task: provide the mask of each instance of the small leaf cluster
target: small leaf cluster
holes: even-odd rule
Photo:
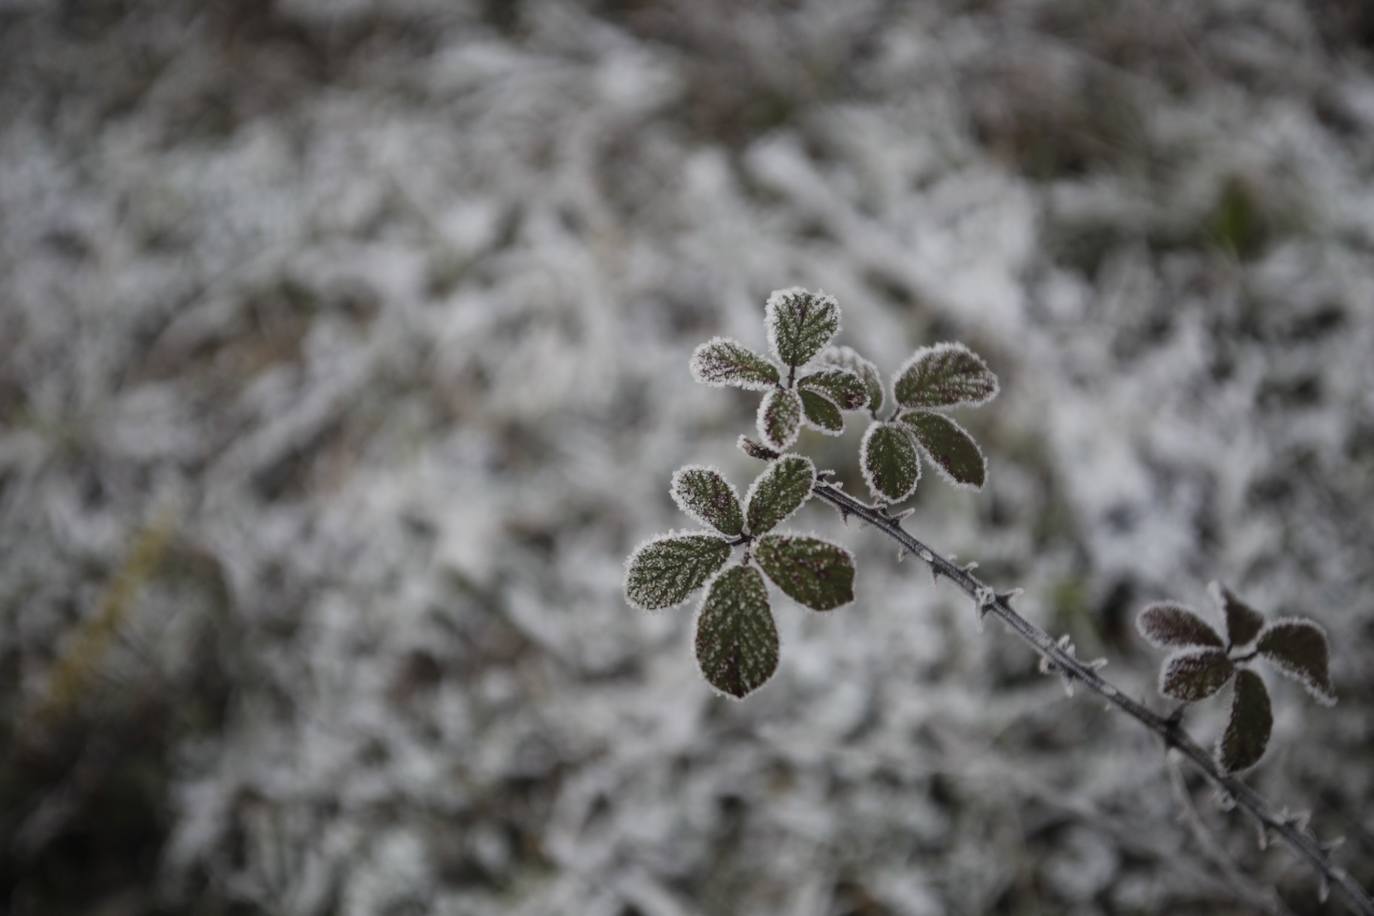
[[[874,499],[891,505],[912,495],[921,476],[921,452],[956,486],[979,489],[986,481],[986,459],[969,432],[942,411],[950,408],[982,406],[998,394],[999,380],[980,357],[961,343],[946,342],[918,349],[898,371],[893,385],[893,406],[885,420],[878,417],[888,400],[883,379],[875,365],[850,347],[829,345],[840,328],[840,308],[832,296],[794,288],[775,291],[764,306],[768,341],[776,363],[731,339],[718,337],[696,348],[691,363],[692,376],[703,384],[764,391],[756,417],[760,441],[742,445],[749,454],[767,458],[792,446],[803,425],[834,436],[844,431],[843,411],[866,409],[872,420],[861,441],[860,466]]]
[[[795,601],[818,611],[826,611],[853,601],[854,564],[847,549],[810,536],[773,532],[811,497],[817,472],[809,458],[789,453],[778,457],[755,479],[742,503],[732,485],[716,470],[702,466],[684,466],[674,474],[669,492],[682,511],[715,532],[676,532],[651,539],[636,550],[626,563],[625,594],[630,603],[649,610],[681,604],[700,588],[707,587],[697,620],[695,647],[698,664],[705,678],[721,692],[739,698],[757,689],[776,673],[780,646],[771,611],[764,576]],[[725,568],[735,547],[744,547],[740,563]]]
[[[1270,621],[1226,588],[1214,583],[1211,591],[1225,621],[1225,637],[1191,609],[1175,603],[1157,603],[1146,607],[1137,618],[1137,627],[1146,640],[1158,648],[1174,650],[1162,663],[1158,688],[1163,695],[1188,704],[1212,696],[1229,683],[1234,683],[1229,721],[1216,747],[1217,762],[1227,772],[1238,772],[1258,764],[1267,747],[1273,722],[1270,698],[1262,677],[1251,667],[1259,659],[1302,684],[1317,701],[1327,706],[1336,702],[1328,671],[1328,644],[1324,630],[1310,619],[1291,617]]]
[[[957,486],[980,490],[986,479],[986,461],[980,448],[966,430],[940,410],[964,406],[977,407],[989,402],[999,393],[999,381],[980,357],[960,343],[946,342],[919,349],[898,371],[892,391],[897,405],[888,420],[878,420],[876,413],[861,442],[860,461],[865,480],[875,499],[897,504],[914,493],[921,475],[920,452],[924,452],[948,481]]]
[[[776,363],[730,338],[717,337],[697,347],[690,364],[693,377],[703,384],[764,392],[757,414],[757,429],[765,445],[779,453],[794,444],[803,425],[829,435],[839,435],[844,429],[843,411],[859,409],[874,396],[864,376],[853,367],[834,360],[817,358],[840,328],[840,311],[834,296],[792,288],[772,292],[765,305],[765,321],[769,346]]]

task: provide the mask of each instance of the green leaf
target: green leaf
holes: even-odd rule
[[[904,406],[914,408],[965,406],[977,406],[988,402],[997,394],[999,387],[998,379],[980,358],[961,343],[941,343],[917,351],[899,370],[894,387],[895,398]]]
[[[1235,668],[1222,649],[1199,647],[1191,647],[1179,651],[1167,658],[1161,672],[1159,688],[1163,695],[1185,702],[1192,702],[1210,696],[1222,688],[1234,672]]]
[[[916,442],[909,428],[901,424],[885,422],[875,422],[870,425],[861,442],[860,455],[861,470],[872,494],[890,503],[897,503],[907,498],[916,488],[921,472]]]
[[[916,410],[903,412],[898,419],[910,427],[919,444],[947,479],[957,486],[980,490],[986,478],[986,461],[980,449],[970,435],[952,419],[931,411]]]
[[[832,346],[823,351],[820,358],[822,364],[837,366],[853,372],[862,379],[866,390],[866,406],[874,415],[882,407],[885,395],[881,375],[875,365],[848,346]]]
[[[1157,648],[1170,648],[1191,646],[1224,648],[1224,643],[1220,635],[1200,617],[1192,611],[1178,604],[1163,602],[1147,606],[1137,618],[1137,627],[1144,638]]]
[[[1283,618],[1265,626],[1258,639],[1257,648],[1260,654],[1283,674],[1300,682],[1314,698],[1324,705],[1334,705],[1336,699],[1329,674],[1329,652],[1325,631],[1313,621],[1301,618]]]
[[[756,425],[765,444],[774,449],[780,451],[785,449],[795,442],[801,423],[801,401],[796,391],[790,389],[772,388],[764,395],[758,411]]]
[[[825,611],[851,602],[853,598],[854,565],[851,555],[843,547],[811,537],[776,535],[765,535],[754,546],[754,556],[765,573],[785,594],[802,604],[817,611]]]
[[[673,533],[655,538],[643,544],[633,552],[627,562],[625,593],[628,602],[643,609],[654,610],[682,603],[729,559],[731,548],[727,541],[714,535]]]
[[[818,391],[799,389],[798,393],[801,401],[804,420],[808,426],[829,435],[839,435],[843,430],[843,418],[839,407],[826,396]]]
[[[1263,756],[1268,743],[1273,724],[1271,704],[1268,692],[1259,675],[1247,669],[1239,669],[1236,675],[1229,721],[1224,733],[1217,745],[1216,757],[1223,770],[1233,773],[1247,769],[1258,763]]]
[[[794,287],[773,292],[767,300],[765,314],[769,342],[774,353],[785,365],[795,367],[804,364],[823,348],[838,331],[840,316],[839,307],[834,297]]]
[[[765,358],[732,339],[717,337],[697,347],[690,362],[690,369],[695,380],[703,384],[719,387],[729,386],[751,390],[764,390],[778,384],[780,377],[777,368]]]
[[[703,466],[688,466],[679,469],[674,473],[670,488],[671,496],[682,511],[701,523],[715,528],[723,534],[737,538],[743,531],[743,514],[738,496],[733,487],[717,470]]]
[[[814,466],[810,459],[796,455],[786,455],[771,463],[753,482],[746,497],[749,534],[757,536],[769,531],[794,513],[810,498],[816,475]]]
[[[814,372],[800,378],[797,383],[799,388],[813,390],[823,394],[843,410],[852,410],[864,406],[868,399],[869,393],[862,378],[851,370],[840,368],[829,368]]]
[[[777,669],[779,654],[779,640],[770,611],[766,586],[758,570],[751,566],[737,565],[731,567],[712,581],[698,618],[695,644],[697,661],[704,676],[715,688],[735,698],[742,698],[768,681]]]
[[[1213,596],[1223,611],[1229,643],[1233,646],[1242,646],[1252,642],[1264,627],[1265,619],[1259,612],[1241,600],[1227,588],[1215,582],[1209,586]]]

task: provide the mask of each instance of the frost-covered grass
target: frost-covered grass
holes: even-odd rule
[[[1249,778],[1276,802],[1309,808],[1318,835],[1347,837],[1337,857],[1374,885],[1374,534],[1374,74],[1366,21],[1342,3],[939,3],[514,2],[270,0],[253,3],[0,3],[0,586],[0,909],[16,913],[88,912],[110,899],[171,912],[220,900],[271,913],[627,914],[1331,911],[1315,901],[1307,874],[1190,784],[1197,817],[1185,817],[1153,739],[1037,674],[1034,657],[992,627],[980,637],[968,603],[813,501],[793,521],[856,552],[855,602],[828,615],[776,614],[785,659],[766,691],[728,704],[703,684],[690,653],[691,609],[645,614],[624,604],[622,559],[642,536],[681,523],[664,485],[676,466],[710,462],[737,483],[759,470],[728,444],[753,425],[756,396],[695,386],[687,363],[696,344],[720,334],[761,350],[762,300],[775,287],[825,288],[844,305],[842,338],[886,370],[936,340],[966,340],[1004,383],[997,402],[960,416],[990,464],[981,494],[922,479],[908,525],[1003,588],[1024,587],[1020,608],[1153,704],[1156,656],[1130,625],[1139,606],[1162,599],[1200,607],[1208,580],[1223,580],[1269,615],[1314,617],[1330,634],[1337,707],[1317,708],[1288,680],[1271,677],[1275,742]],[[860,494],[859,422],[838,438],[802,430],[807,453]],[[1202,741],[1218,733],[1225,702],[1186,723]]]

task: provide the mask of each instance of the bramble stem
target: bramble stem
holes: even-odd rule
[[[1045,631],[1013,610],[1006,597],[995,592],[966,569],[948,560],[903,529],[900,521],[844,492],[832,484],[818,480],[812,492],[837,508],[844,515],[857,516],[900,544],[902,548],[926,562],[937,577],[944,576],[975,601],[978,613],[995,615],[1065,678],[1076,680],[1160,736],[1167,747],[1178,750],[1211,781],[1266,828],[1271,830],[1319,872],[1323,881],[1338,888],[1354,912],[1367,916],[1374,916],[1374,899],[1342,868],[1333,863],[1312,833],[1293,819],[1276,813],[1265,799],[1245,783],[1221,770],[1210,754],[1188,736],[1177,717],[1159,715],[1102,678],[1092,666],[1080,660]]]

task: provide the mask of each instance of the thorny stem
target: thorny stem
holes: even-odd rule
[[[1078,681],[1155,733],[1170,747],[1192,762],[1221,792],[1225,793],[1268,830],[1272,831],[1319,872],[1324,882],[1337,886],[1355,913],[1374,916],[1374,899],[1343,869],[1330,860],[1324,848],[1306,828],[1289,817],[1275,812],[1263,797],[1239,779],[1222,771],[1209,753],[1186,734],[1177,715],[1163,716],[1138,702],[1099,675],[1095,669],[1064,648],[1051,635],[1013,610],[1006,596],[995,592],[969,571],[940,555],[901,527],[900,521],[853,497],[831,483],[817,481],[812,492],[836,507],[844,516],[853,515],[870,524],[927,563],[936,577],[944,576],[977,603],[979,614],[994,614],[1065,678]]]

